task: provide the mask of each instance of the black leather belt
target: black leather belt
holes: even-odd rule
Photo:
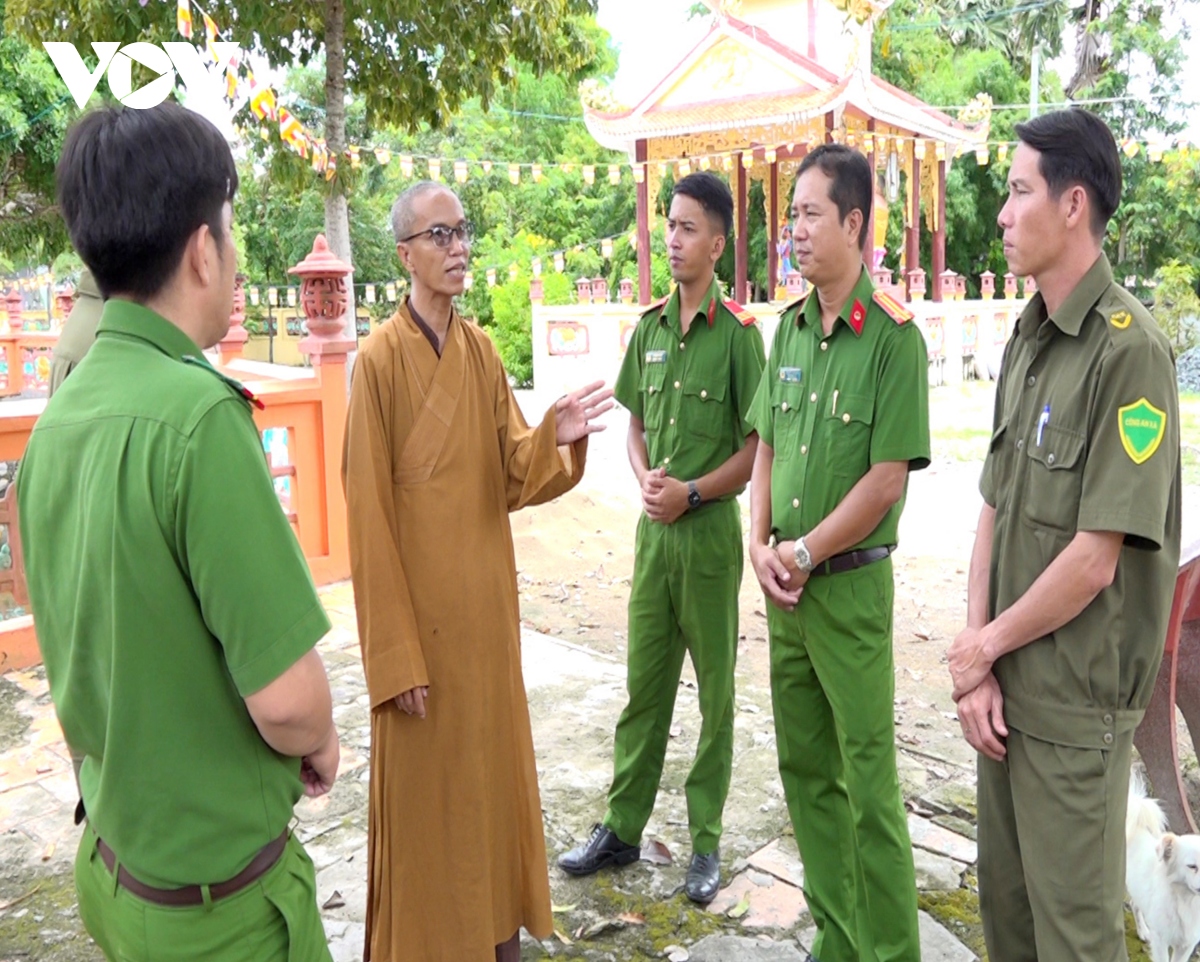
[[[836,555],[822,563],[815,566],[809,576],[829,575],[847,572],[888,557],[893,551],[895,546],[879,546],[871,548],[856,550]]]

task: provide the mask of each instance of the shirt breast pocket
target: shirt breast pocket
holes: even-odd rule
[[[801,407],[804,395],[801,384],[781,381],[772,388],[772,420],[774,461],[789,461],[794,455],[802,428]]]
[[[835,404],[832,400],[825,414],[823,427],[826,438],[826,464],[831,474],[838,477],[858,479],[866,474],[870,466],[870,447],[875,398],[867,395],[839,394]]]
[[[721,436],[725,415],[726,384],[722,379],[700,375],[690,375],[685,380],[683,386],[683,404],[682,411],[684,418],[682,425],[684,431],[709,439],[717,439]]]
[[[666,365],[662,363],[645,363],[639,388],[642,393],[642,402],[645,425],[647,429],[656,430],[661,426],[665,404],[663,393]]]
[[[1086,438],[1083,433],[1059,426],[1047,426],[1043,428],[1039,444],[1036,434],[1025,440],[1027,482],[1024,489],[1023,508],[1025,517],[1034,524],[1070,532],[1075,530],[1081,496]]]

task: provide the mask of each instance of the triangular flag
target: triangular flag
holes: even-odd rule
[[[386,148],[382,147],[376,147],[374,150],[374,155],[377,162],[381,165],[385,165],[389,164],[391,157],[390,151]]]

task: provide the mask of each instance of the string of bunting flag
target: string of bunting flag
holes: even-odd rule
[[[694,170],[733,170],[740,154],[743,167],[752,168],[757,152],[770,164],[785,147],[792,148],[799,142],[758,147],[756,152],[729,151],[699,156],[667,158],[646,162],[587,163],[569,162],[536,162],[488,159],[474,160],[399,152],[389,146],[349,144],[342,155],[351,169],[359,169],[366,159],[383,166],[397,160],[401,175],[465,183],[473,176],[503,173],[514,186],[527,179],[537,184],[550,171],[579,172],[585,185],[592,186],[600,177],[617,186],[628,176],[636,185],[644,182],[652,166],[661,177],[670,172],[682,177]],[[233,55],[225,66],[226,100],[233,107],[243,98],[260,124],[259,137],[270,142],[272,128],[277,125],[279,139],[302,158],[310,160],[313,170],[331,181],[336,176],[339,160],[328,148],[325,139],[313,133],[283,105],[274,89],[256,77],[250,64]],[[875,148],[879,160],[912,144],[918,161],[929,155],[950,160],[973,151],[978,165],[990,164],[993,154],[1003,164],[1017,141],[989,140],[972,148],[963,143],[952,145],[926,138],[893,134],[862,134],[842,129],[834,131],[834,139],[869,152]],[[196,0],[177,0],[177,32],[189,41],[194,35],[192,8],[196,7],[204,28],[205,50],[212,65],[222,62],[215,46],[226,34]],[[1151,162],[1159,162],[1168,151],[1197,149],[1187,138],[1164,138],[1140,140],[1129,138],[1121,142],[1122,151],[1131,159],[1143,151]]]

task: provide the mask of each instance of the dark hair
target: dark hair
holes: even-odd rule
[[[222,209],[237,191],[238,177],[230,147],[212,122],[167,100],[154,108],[141,109],[107,106],[85,113],[68,131],[56,171],[58,202],[74,247],[95,278],[98,288],[106,298],[116,293],[147,301],[164,287],[180,263],[189,236],[206,223],[218,243],[223,242]]]
[[[1117,144],[1111,131],[1102,120],[1090,112],[1080,108],[1070,108],[1050,112],[1015,125],[1015,132],[1020,141],[1039,152],[1038,169],[1048,186],[1051,196],[1057,198],[1069,187],[1079,185],[1085,189],[1091,203],[1091,227],[1094,235],[1102,238],[1108,222],[1120,202],[1122,186],[1122,169]]]
[[[672,196],[681,195],[694,199],[701,205],[705,212],[719,221],[723,230],[723,234],[727,236],[733,228],[733,199],[729,186],[718,176],[706,170],[687,175],[675,184]]]
[[[873,202],[873,180],[870,165],[865,155],[847,146],[839,144],[822,144],[807,154],[798,168],[797,179],[814,166],[832,180],[828,197],[837,207],[839,214],[839,222],[843,223],[853,210],[858,209],[862,215],[862,223],[857,237],[860,248],[865,241]]]

